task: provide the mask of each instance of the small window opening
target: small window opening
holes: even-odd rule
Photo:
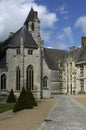
[[[33,22],[31,27],[34,32],[34,24]]]
[[[33,55],[33,50],[28,50],[28,55]]]
[[[20,55],[20,48],[17,48],[16,51],[17,55]]]

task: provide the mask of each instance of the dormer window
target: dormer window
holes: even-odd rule
[[[28,55],[33,55],[33,50],[28,50]]]
[[[32,23],[31,28],[34,32],[34,23]]]
[[[16,54],[19,55],[20,55],[20,48],[17,48],[16,50]]]

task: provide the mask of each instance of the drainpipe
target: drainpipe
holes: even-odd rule
[[[40,98],[43,99],[43,44],[44,46],[43,42],[45,41],[41,41],[42,43],[40,47],[40,91],[41,89],[40,94]]]
[[[21,56],[20,60],[21,58],[20,64],[21,62],[21,74],[20,72],[21,80],[21,90],[23,86],[24,88],[24,42],[22,37],[21,36],[21,40],[20,51],[20,55],[21,53],[20,58]]]

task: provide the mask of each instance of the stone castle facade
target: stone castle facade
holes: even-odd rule
[[[38,17],[38,12],[34,11],[32,7],[25,21],[23,26],[18,31],[14,33],[10,33],[10,36],[4,41],[0,43],[0,92],[1,96],[4,93],[9,93],[10,90],[13,89],[16,95],[19,95],[21,90],[23,86],[26,88],[30,87],[36,99],[37,98],[47,98],[52,96],[50,95],[61,93],[68,93],[72,94],[76,93],[76,94],[81,91],[86,91],[86,85],[85,87],[86,81],[86,43],[86,37],[82,37],[82,45],[80,48],[76,47],[72,47],[69,51],[54,49],[44,48],[44,42],[41,38],[40,33],[40,21]]]

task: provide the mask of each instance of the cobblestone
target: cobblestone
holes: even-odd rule
[[[63,95],[65,96],[60,96],[60,101],[56,104],[54,108],[48,115],[44,121],[41,126],[38,130],[86,130],[86,108],[79,103],[72,98],[74,97],[67,96]]]

